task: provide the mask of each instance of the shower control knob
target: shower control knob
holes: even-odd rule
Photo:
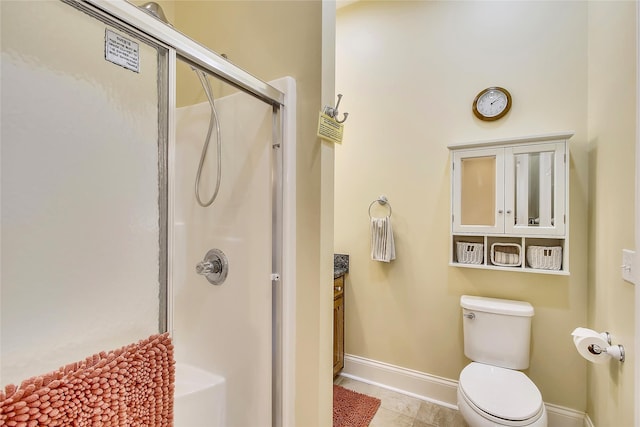
[[[199,262],[196,266],[196,272],[201,275],[205,275],[213,273],[219,273],[222,267],[220,262],[216,260],[212,262],[210,261],[203,261]]]
[[[200,261],[196,266],[196,270],[197,274],[203,275],[207,274],[211,272],[211,264],[210,262]]]
[[[211,249],[207,253],[202,261],[198,262],[195,268],[197,274],[203,275],[211,284],[218,285],[222,284],[226,279],[228,272],[228,261],[226,256],[220,249]]]

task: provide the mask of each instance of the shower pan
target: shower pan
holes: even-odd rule
[[[290,425],[293,418],[295,270],[295,81],[287,77],[265,84],[163,22],[161,10],[150,4],[145,11],[123,0],[64,0],[57,2],[2,2],[2,124],[1,261],[0,386],[44,373],[102,351],[111,350],[159,332],[171,332],[176,360],[175,427],[270,425]],[[177,77],[202,80],[204,103],[176,108],[175,80],[180,60],[198,73]],[[209,83],[217,90],[224,86],[226,96],[214,96]],[[37,43],[45,36],[53,43]]]

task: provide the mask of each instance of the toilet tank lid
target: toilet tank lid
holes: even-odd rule
[[[460,305],[464,308],[477,311],[484,312],[516,316],[531,317],[534,315],[534,308],[530,303],[522,301],[509,300],[474,296],[462,295],[460,301]]]

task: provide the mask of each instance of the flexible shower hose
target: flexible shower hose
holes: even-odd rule
[[[198,204],[203,207],[208,207],[214,202],[217,197],[219,191],[221,179],[221,142],[220,127],[217,113],[211,88],[206,74],[200,70],[194,69],[202,85],[211,108],[211,115],[207,135],[202,150],[195,182],[195,194]],[[214,193],[208,201],[204,202],[201,201],[199,186],[203,167],[208,150],[214,123],[216,127],[217,145],[217,179]]]

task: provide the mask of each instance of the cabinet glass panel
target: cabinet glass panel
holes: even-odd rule
[[[553,150],[544,152],[515,154],[515,195],[514,218],[516,226],[533,227],[554,227],[555,213],[554,201],[555,197],[554,154]]]
[[[468,225],[494,226],[496,221],[495,211],[496,207],[496,156],[481,157],[465,158],[461,159],[461,225]]]

